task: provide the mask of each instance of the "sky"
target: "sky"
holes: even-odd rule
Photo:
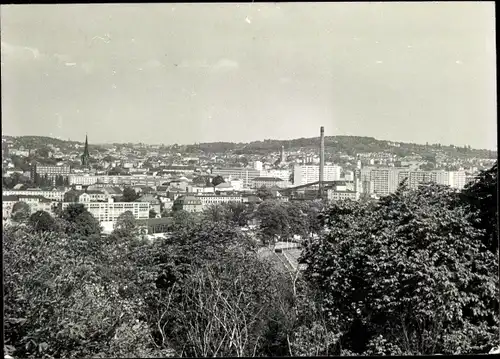
[[[241,142],[269,139],[286,139],[319,136],[319,126],[325,126],[325,136],[342,135],[367,136],[393,141],[469,145],[474,148],[497,149],[496,68],[494,2],[413,2],[391,3],[360,2],[356,3],[257,3],[165,4],[1,5],[1,61],[2,133],[9,135],[41,135],[83,141],[87,132],[90,143],[121,142],[179,144],[222,141]]]

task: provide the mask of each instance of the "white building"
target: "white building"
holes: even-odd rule
[[[311,183],[319,181],[319,165],[295,165],[294,168],[294,186],[302,185]],[[324,172],[323,181],[336,181],[340,180],[341,167],[336,165],[324,165]]]
[[[68,176],[69,184],[72,185],[92,185],[97,183],[98,181],[99,176],[91,175],[82,175],[72,174]]]
[[[24,190],[5,190],[2,192],[3,196],[38,196],[46,198],[50,200],[63,202],[64,198],[64,194],[68,191],[64,190],[59,190],[55,188],[51,190],[30,189]]]
[[[263,167],[263,163],[260,161],[255,161],[253,167],[255,170],[262,171]]]
[[[78,202],[81,203],[104,201],[106,201],[110,198],[113,197],[108,194],[102,191],[97,191],[87,190],[87,192],[81,194],[78,198]]]
[[[85,207],[95,218],[101,222],[105,222],[109,221],[116,222],[117,218],[124,212],[129,211],[133,213],[135,219],[148,219],[149,217],[150,204],[146,202],[114,202],[113,199],[109,199],[108,202],[86,202],[82,203]],[[63,210],[72,203],[69,202],[65,202],[62,204]]]
[[[227,182],[234,179],[238,179],[242,180],[242,188],[250,188],[251,180],[256,177],[260,176],[260,171],[255,169],[241,168],[225,168],[221,169],[216,169],[212,170],[212,175],[216,176],[219,175],[223,177]]]
[[[239,202],[239,203],[243,202],[243,197],[240,195],[220,195],[212,194],[214,195],[208,194],[200,194],[196,196],[201,202],[203,206],[207,206],[211,205],[218,204],[233,202]]]
[[[336,189],[331,189],[327,190],[327,199],[330,201],[348,200],[354,200],[354,201],[358,200],[360,195],[359,192],[347,190],[346,189],[342,190]]]
[[[229,183],[235,191],[240,191],[242,188],[242,181],[239,179],[231,179]]]
[[[272,177],[279,178],[286,182],[289,182],[290,178],[290,171],[287,169],[272,169],[265,171],[261,171],[260,176],[261,177]]]

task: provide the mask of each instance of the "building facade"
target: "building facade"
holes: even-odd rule
[[[243,202],[243,197],[240,195],[226,195],[206,194],[200,194],[196,196],[201,202],[204,207],[211,205],[226,203],[235,202],[239,203]]]
[[[183,210],[189,212],[199,212],[203,211],[204,207],[202,201],[198,198],[199,197],[182,195],[182,196],[177,197],[174,201],[173,207],[173,210]]]
[[[68,190],[61,190],[55,189],[51,190],[29,189],[25,190],[5,190],[1,192],[5,196],[37,196],[46,198],[53,201],[58,201],[62,202],[64,199],[64,195]]]
[[[117,218],[124,212],[129,211],[133,213],[135,219],[148,219],[150,206],[149,203],[133,202],[114,202],[111,198],[106,202],[86,202],[82,203],[85,207],[95,218],[101,222],[116,222]],[[69,202],[64,202],[61,207],[64,209],[72,203]]]
[[[265,187],[269,188],[274,187],[284,188],[288,187],[288,182],[283,181],[281,178],[271,177],[257,177],[251,180],[251,187],[254,188],[258,188]]]
[[[372,168],[366,167],[360,170],[360,179],[364,186],[369,182],[371,188],[365,192],[370,193],[375,193],[379,195],[387,195],[396,191],[400,183],[406,179],[409,189],[416,189],[421,183],[434,183],[442,185],[446,185],[458,189],[462,189],[465,185],[465,172],[461,171],[431,171],[411,170],[407,168]]]
[[[44,165],[36,164],[31,172],[33,180],[36,174],[42,177],[46,175],[47,175],[48,178],[54,178],[58,176],[68,176],[70,173],[71,169],[69,165],[56,166],[52,165]]]
[[[294,168],[294,178],[293,182],[294,186],[303,185],[319,181],[319,173],[320,165],[295,165]],[[340,180],[341,172],[341,167],[336,165],[324,165],[324,181],[336,181]]]
[[[226,168],[224,169],[215,169],[211,172],[215,176],[221,175],[219,176],[223,177],[226,181],[230,181],[234,179],[241,179],[243,188],[250,188],[252,179],[260,176],[260,171],[256,169],[244,168]]]

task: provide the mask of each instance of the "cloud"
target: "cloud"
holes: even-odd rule
[[[220,70],[233,69],[237,69],[239,68],[239,64],[236,61],[228,59],[221,59],[215,63],[212,67],[213,70]]]
[[[38,49],[26,46],[22,46],[6,43],[8,42],[1,41],[1,53],[8,57],[12,56],[36,59],[40,58],[42,55]]]

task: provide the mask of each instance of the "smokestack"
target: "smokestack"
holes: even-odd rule
[[[320,198],[323,198],[323,194],[324,186],[323,181],[324,183],[324,128],[322,125],[320,128],[320,158],[319,179],[319,192]]]

